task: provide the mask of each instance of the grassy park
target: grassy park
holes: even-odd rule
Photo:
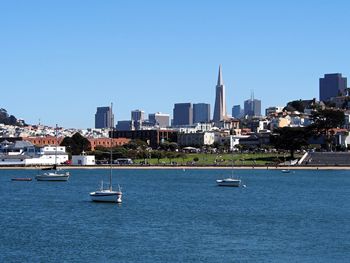
[[[208,166],[231,166],[232,164],[238,166],[245,165],[249,166],[260,165],[276,165],[280,163],[284,162],[284,160],[289,160],[289,155],[281,153],[245,153],[223,154],[190,153],[192,154],[186,154],[179,158],[174,158],[170,156],[166,158],[162,158],[158,159],[154,158],[142,159],[135,159],[133,163],[137,164],[160,165],[185,165]],[[301,156],[296,155],[296,158],[300,158]]]

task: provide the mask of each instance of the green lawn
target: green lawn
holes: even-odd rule
[[[207,154],[202,153],[198,154],[186,154],[186,158],[173,158],[171,159],[167,158],[163,158],[158,161],[158,159],[147,159],[146,162],[152,165],[169,165],[174,162],[178,165],[189,165],[194,164],[199,166],[214,165],[223,165],[228,166],[232,165],[232,157],[234,165],[263,165],[270,164],[270,165],[283,162],[284,160],[284,155],[275,153],[254,153],[256,154],[249,153],[239,154],[241,153],[227,154]],[[144,159],[137,159],[133,161],[135,164],[139,164],[145,161]],[[295,156],[296,158],[300,158],[302,156]],[[286,153],[287,160],[289,156]],[[193,161],[198,158],[197,162]]]

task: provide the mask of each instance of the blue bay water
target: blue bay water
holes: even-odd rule
[[[114,185],[120,184],[123,189],[123,201],[121,205],[90,202],[89,192],[96,190],[101,179],[108,180],[108,170],[71,170],[72,175],[68,182],[11,182],[12,177],[34,177],[36,170],[0,170],[0,262],[348,262],[350,257],[350,171],[297,171],[287,174],[271,170],[238,170],[233,173],[239,177],[247,187],[235,188],[216,187],[214,180],[229,176],[232,172],[223,170],[114,170]]]

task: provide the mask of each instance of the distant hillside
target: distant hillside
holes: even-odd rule
[[[9,115],[5,109],[1,108],[0,109],[0,123],[7,125],[21,126],[25,126],[26,125],[24,121],[20,120],[18,120],[15,116],[11,115]]]

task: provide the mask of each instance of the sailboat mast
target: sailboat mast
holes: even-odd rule
[[[110,112],[110,136],[109,134],[110,138],[110,170],[109,187],[111,191],[112,189],[112,160],[113,162],[112,153],[112,141],[113,143],[112,136],[113,125],[112,122],[113,122],[112,119],[112,111],[113,103],[111,103]]]
[[[231,176],[233,179],[233,172],[234,158],[234,153],[232,149],[232,160],[231,167],[232,165],[231,170]]]
[[[55,168],[57,164],[57,144],[58,146],[57,131],[58,126],[56,123],[55,134]]]

